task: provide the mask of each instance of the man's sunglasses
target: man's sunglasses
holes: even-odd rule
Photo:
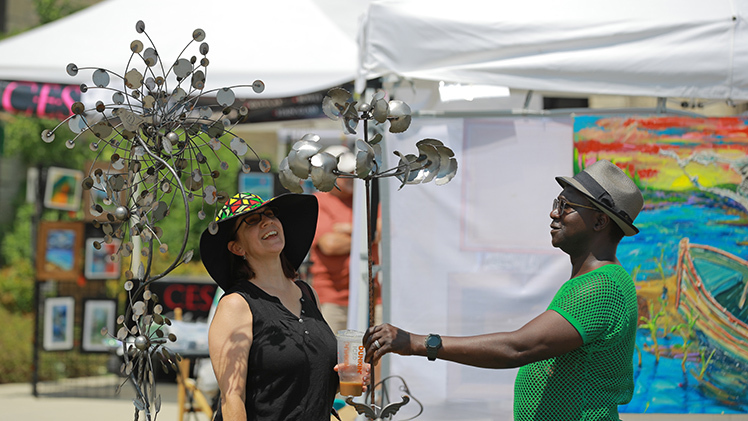
[[[578,207],[599,211],[598,208],[581,204],[570,202],[564,199],[560,199],[556,198],[553,202],[553,206],[552,210],[556,210],[559,216],[564,215],[567,207],[571,208]]]

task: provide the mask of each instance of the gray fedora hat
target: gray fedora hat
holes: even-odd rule
[[[555,179],[562,187],[571,186],[587,196],[596,207],[611,217],[616,224],[620,227],[626,236],[632,236],[638,233],[639,229],[634,226],[633,222],[641,210],[644,202],[642,194],[636,185],[619,167],[607,160],[599,160],[572,177],[559,176]]]

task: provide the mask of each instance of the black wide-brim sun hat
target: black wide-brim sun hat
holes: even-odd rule
[[[234,235],[236,219],[250,212],[269,207],[277,208],[278,212],[277,216],[283,227],[285,242],[283,252],[295,269],[298,270],[310,249],[315,235],[318,216],[318,201],[314,195],[289,193],[280,195],[266,201],[256,194],[248,193],[238,193],[228,200],[216,217],[217,232],[212,234],[210,225],[202,234],[200,240],[200,250],[202,262],[212,279],[224,290],[228,290],[233,284],[235,274],[230,273],[235,255],[228,250],[227,245]]]
[[[620,227],[626,236],[632,236],[638,233],[639,229],[634,226],[634,221],[643,207],[644,200],[641,192],[632,179],[622,170],[610,161],[604,160],[599,160],[579,173],[572,177],[555,177],[556,181],[563,187],[571,186],[586,196],[600,210],[610,216],[613,221]]]

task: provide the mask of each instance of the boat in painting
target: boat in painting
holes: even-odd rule
[[[745,375],[748,370],[748,277],[748,261],[724,251],[707,245],[691,244],[687,238],[683,238],[680,243],[678,256],[676,304],[680,312],[685,316],[693,315],[697,317],[694,327],[700,343],[707,351],[707,356],[713,352],[712,359],[700,379],[699,387],[705,394],[729,405],[748,406],[748,379]]]

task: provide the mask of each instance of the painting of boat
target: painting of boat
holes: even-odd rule
[[[695,244],[690,243],[687,237],[680,240],[678,256],[676,304],[681,314],[697,317],[694,327],[700,343],[714,358],[701,377],[699,386],[702,392],[726,404],[742,406],[748,405],[748,380],[745,375],[748,370],[748,278],[748,261],[712,246]]]

